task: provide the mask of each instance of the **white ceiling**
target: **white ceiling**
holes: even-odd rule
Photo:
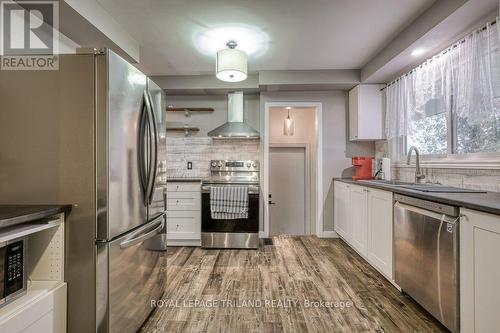
[[[133,38],[139,42],[141,49],[140,68],[150,75],[186,75],[209,74],[215,70],[215,54],[204,54],[197,48],[196,37],[212,28],[227,25],[235,25],[254,28],[266,35],[268,40],[262,43],[264,51],[249,56],[249,71],[270,70],[334,69],[360,69],[384,46],[408,24],[436,0],[232,0],[219,1],[197,0],[97,0]],[[236,41],[242,44],[244,40],[239,41],[237,36]]]

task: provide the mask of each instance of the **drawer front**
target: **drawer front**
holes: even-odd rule
[[[193,192],[200,191],[201,186],[200,183],[167,183],[167,192]]]
[[[167,193],[167,211],[172,210],[178,210],[197,211],[201,210],[201,192],[173,192],[171,193]]]
[[[199,238],[201,234],[201,213],[198,211],[171,211],[167,213],[167,238],[172,239],[176,239],[189,238],[187,239]]]

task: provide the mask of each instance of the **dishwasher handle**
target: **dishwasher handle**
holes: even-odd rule
[[[393,204],[395,208],[400,208],[406,210],[435,219],[439,221],[442,221],[453,224],[458,222],[459,218],[457,218],[451,217],[445,214],[441,214],[421,208],[413,206],[397,201]]]

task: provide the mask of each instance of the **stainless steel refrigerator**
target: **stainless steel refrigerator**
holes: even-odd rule
[[[135,332],[152,310],[151,301],[161,297],[166,277],[163,267],[162,252],[152,250],[154,237],[165,230],[166,191],[157,181],[166,164],[164,93],[140,71],[110,50],[91,50],[73,55],[60,55],[58,71],[0,71],[0,203],[10,204],[55,203],[74,204],[65,226],[66,238],[65,280],[68,284],[68,332]]]

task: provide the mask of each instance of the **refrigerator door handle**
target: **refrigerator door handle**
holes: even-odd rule
[[[139,123],[138,128],[139,132],[138,139],[138,150],[139,158],[138,156],[139,170],[139,175],[143,197],[143,201],[145,206],[147,206],[147,192],[148,177],[146,169],[146,158],[145,160],[146,150],[145,143],[146,137],[147,115],[147,104],[145,94],[143,98],[143,103],[141,109],[141,114],[139,118]]]
[[[164,213],[158,217],[146,226],[137,231],[130,236],[132,237],[120,243],[120,248],[124,249],[133,246],[146,240],[153,237],[161,232],[165,228],[164,221]],[[144,228],[149,231],[144,233]],[[154,228],[150,229],[153,224]]]
[[[144,99],[147,111],[148,133],[149,145],[150,147],[148,157],[149,157],[147,178],[148,178],[145,194],[145,205],[151,204],[152,198],[152,193],[154,189],[154,185],[156,176],[156,167],[157,169],[156,157],[157,143],[156,126],[150,98],[148,93],[146,89],[144,92]]]
[[[155,187],[156,183],[157,172],[158,156],[158,137],[159,137],[156,119],[155,113],[153,109],[153,103],[152,98],[150,93],[148,91],[147,95],[149,99],[150,110],[151,118],[151,122],[152,126],[149,127],[152,129],[153,152],[151,168],[150,169],[152,173],[152,177],[151,178],[152,182],[149,194],[149,204],[151,204],[153,197]]]

